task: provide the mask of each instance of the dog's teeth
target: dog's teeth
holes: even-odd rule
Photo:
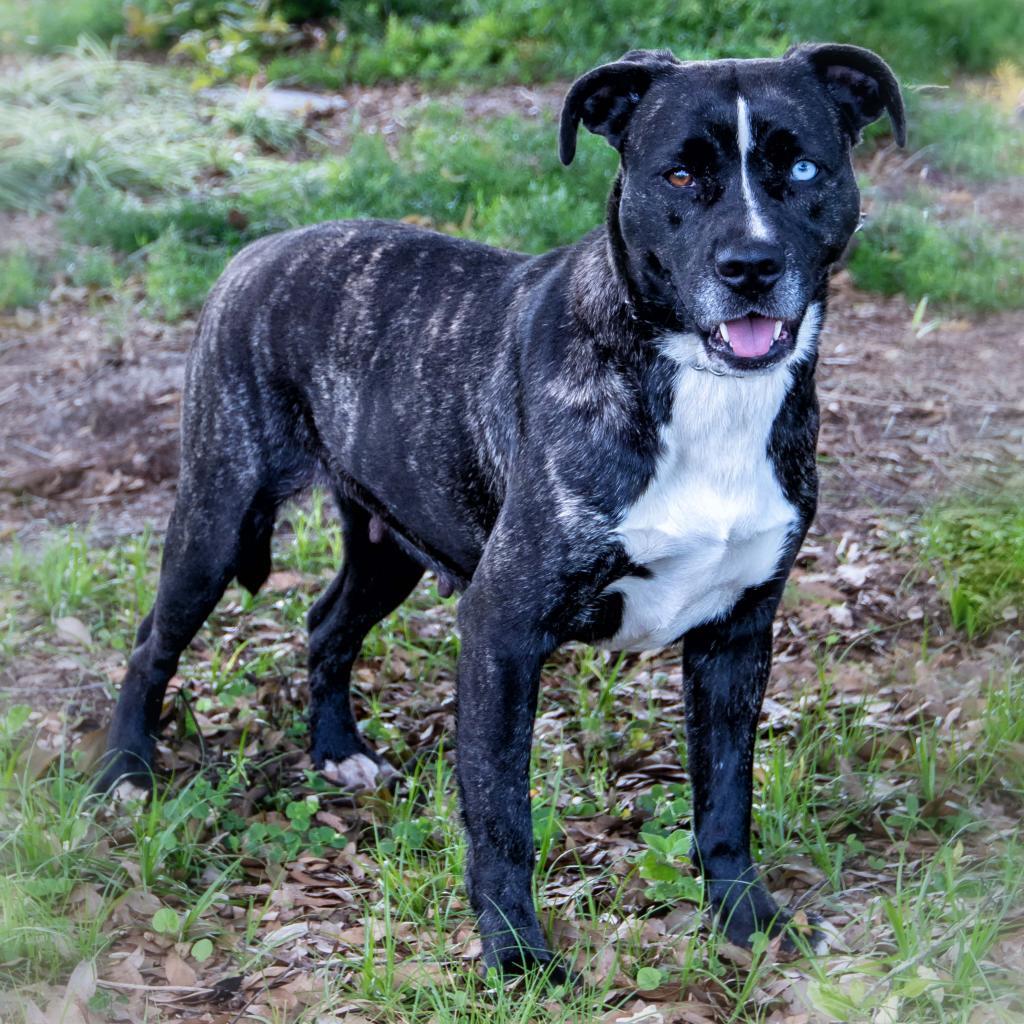
[[[783,321],[777,319],[774,326],[773,339],[777,341],[780,337],[783,329]]]
[[[727,324],[723,321],[719,326],[719,331],[722,339],[728,343],[730,339]]]

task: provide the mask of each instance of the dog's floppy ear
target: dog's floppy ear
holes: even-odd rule
[[[578,126],[581,121],[592,132],[604,136],[613,147],[620,149],[630,117],[655,78],[669,68],[680,64],[670,51],[628,51],[619,61],[597,67],[576,80],[567,94],[561,112],[559,143],[559,155],[563,164],[569,165],[575,156]]]
[[[874,52],[857,46],[837,44],[812,44],[793,47],[785,57],[805,60],[810,64],[837,106],[842,122],[853,142],[857,142],[864,127],[878,119],[884,110],[889,116],[897,144],[902,147],[906,141],[906,127],[903,101],[898,82],[890,67]]]

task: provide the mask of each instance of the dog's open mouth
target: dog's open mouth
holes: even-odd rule
[[[705,337],[705,345],[715,354],[723,357],[733,365],[752,368],[768,365],[793,349],[799,322],[771,318],[752,313],[744,317],[722,322]]]

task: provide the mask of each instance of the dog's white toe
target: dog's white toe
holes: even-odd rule
[[[122,806],[132,803],[145,802],[149,796],[149,791],[126,779],[124,779],[114,788],[111,795],[115,803]]]
[[[379,764],[369,757],[361,753],[357,753],[339,762],[329,760],[325,761],[322,771],[323,776],[347,791],[356,792],[374,790],[383,785],[395,772],[390,766]]]

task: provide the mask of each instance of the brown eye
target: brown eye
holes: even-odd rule
[[[666,174],[666,178],[669,183],[676,187],[690,187],[694,182],[694,177],[684,168],[679,167],[674,169]]]

